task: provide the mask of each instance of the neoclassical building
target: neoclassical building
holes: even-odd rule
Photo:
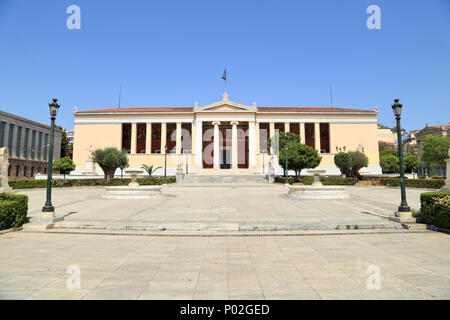
[[[319,168],[327,169],[327,174],[341,174],[334,164],[334,156],[337,152],[357,150],[364,152],[369,157],[369,167],[364,169],[365,173],[378,174],[382,172],[379,163],[377,120],[378,110],[365,110],[346,108],[322,107],[265,107],[254,105],[246,105],[230,101],[226,92],[221,101],[201,106],[196,103],[193,107],[114,108],[107,109],[81,110],[74,109],[74,161],[77,167],[76,173],[86,172],[90,151],[110,146],[127,151],[131,168],[139,168],[144,164],[151,164],[155,166],[164,166],[166,153],[168,172],[173,173],[178,163],[183,162],[183,168],[188,164],[190,172],[203,173],[212,173],[222,170],[237,173],[261,172],[271,159],[276,164],[279,174],[282,169],[278,166],[276,144],[269,146],[268,140],[279,132],[292,132],[300,135],[300,141],[318,150],[323,158]],[[102,173],[98,167],[97,172]]]

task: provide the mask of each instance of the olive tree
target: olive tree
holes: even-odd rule
[[[348,153],[344,152],[339,152],[339,153],[335,155],[334,160],[335,165],[340,169],[341,173],[347,176],[350,175],[351,163],[352,159],[350,155]]]
[[[108,147],[104,149],[98,149],[94,151],[93,156],[93,160],[100,166],[104,173],[106,180],[111,180],[109,179],[114,178],[114,174],[117,168],[124,168],[128,166],[128,159],[125,150],[120,151],[114,147]]]

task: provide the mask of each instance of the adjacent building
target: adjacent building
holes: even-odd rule
[[[334,164],[334,156],[337,152],[356,150],[364,152],[369,157],[369,166],[361,171],[380,175],[377,122],[378,109],[366,110],[348,108],[320,107],[287,107],[247,105],[230,101],[226,92],[221,101],[201,106],[196,104],[190,107],[164,107],[95,109],[80,111],[74,107],[74,153],[73,158],[77,168],[74,174],[88,171],[90,154],[93,150],[110,146],[126,150],[131,168],[140,168],[144,163],[163,167],[166,159],[169,172],[179,166],[188,164],[196,172],[207,173],[216,170],[233,170],[238,173],[259,172],[268,167],[269,162],[273,163],[278,173],[282,172],[277,160],[277,146],[267,141],[279,132],[292,132],[299,135],[300,141],[316,149],[322,156],[321,168],[326,170],[328,174],[341,174]],[[98,174],[102,171],[97,167]]]
[[[15,179],[32,178],[37,173],[47,174],[47,170],[50,138],[50,127],[46,125],[18,116],[0,110],[0,148],[8,147],[9,153],[9,160],[8,175],[10,179]],[[60,159],[61,147],[61,140],[62,132],[55,129],[53,160]]]

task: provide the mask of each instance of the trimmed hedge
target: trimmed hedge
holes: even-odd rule
[[[68,180],[58,179],[52,180],[52,187],[59,188],[71,187],[92,186],[126,186],[131,182],[131,178],[125,178],[123,179],[112,179],[108,182],[104,179],[78,179]],[[47,184],[47,180],[9,180],[9,186],[14,189],[27,189],[46,188]],[[163,177],[151,177],[149,178],[138,178],[137,180],[140,185],[161,185],[165,182]],[[167,183],[172,183],[176,182],[176,178],[173,176],[169,176],[167,179]]]
[[[320,177],[320,179],[323,185],[354,185],[356,184],[358,180],[357,178],[348,177],[344,177],[346,178],[330,176],[332,177]],[[302,178],[303,185],[312,185],[314,178],[312,177],[306,177]]]
[[[0,196],[0,230],[4,230],[8,229],[21,227],[26,221],[27,214],[28,210],[28,196],[24,195],[20,195],[1,193]]]
[[[405,187],[421,188],[438,189],[442,188],[445,184],[445,180],[443,179],[405,179]],[[388,186],[395,187],[399,187],[401,183],[401,179],[399,178],[387,178],[386,181],[386,185]]]
[[[321,182],[325,185],[355,185],[359,179],[355,178],[349,178],[335,177],[331,176],[333,177],[320,177]],[[312,185],[314,178],[312,177],[303,177],[300,179],[297,177],[288,177],[288,182],[291,184],[298,182],[302,182],[305,185]],[[275,181],[279,183],[286,183],[286,177],[276,177]]]
[[[429,192],[421,194],[421,210],[420,215],[424,220],[427,224],[431,224],[437,227],[445,228],[446,229],[450,229],[450,192]]]

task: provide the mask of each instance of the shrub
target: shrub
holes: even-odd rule
[[[405,187],[421,188],[438,189],[442,188],[445,184],[445,180],[443,179],[405,179]],[[401,179],[399,178],[387,178],[386,181],[386,185],[388,186],[395,187],[399,187],[401,184]]]
[[[58,179],[52,180],[52,187],[59,188],[68,187],[109,186],[124,186],[128,185],[131,181],[131,179],[124,178],[126,179],[110,179],[109,181],[105,179],[78,179],[66,180]],[[9,186],[14,189],[25,189],[46,188],[47,184],[47,180],[9,180]],[[138,178],[137,180],[140,185],[161,185],[165,182],[163,177],[150,177],[148,178]],[[176,178],[173,176],[169,176],[167,179],[167,183],[172,183],[176,182]]]
[[[291,184],[299,182],[301,180],[297,177],[288,177],[288,178],[281,176],[277,176],[279,177],[275,177],[275,182],[280,183],[286,184],[286,179],[288,179],[288,183]]]
[[[427,224],[431,224],[435,226],[447,229],[450,229],[450,192],[430,192],[421,194],[421,216]]]
[[[0,196],[0,230],[4,230],[12,228],[17,228],[22,226],[26,221],[27,214],[28,210],[28,196],[24,195],[20,195],[1,193]]]

